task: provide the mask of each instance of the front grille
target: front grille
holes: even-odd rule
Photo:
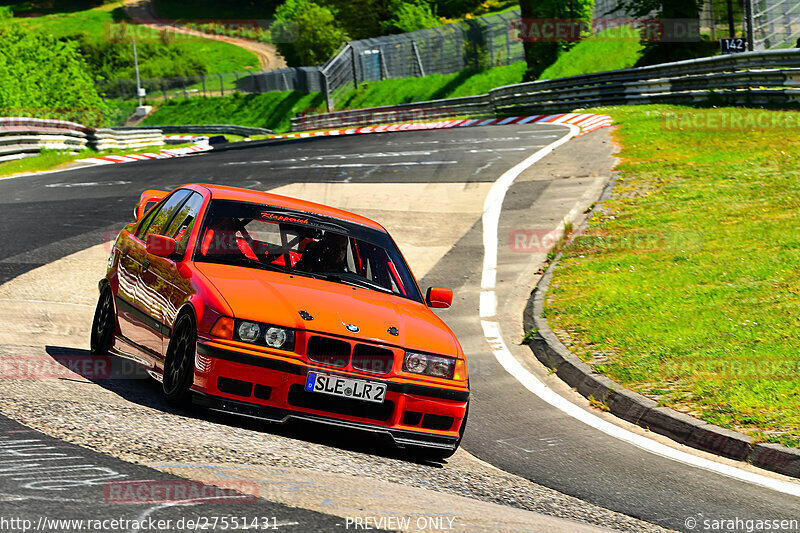
[[[394,403],[389,400],[379,403],[369,402],[306,391],[302,385],[295,384],[290,387],[288,401],[290,405],[321,411],[358,417],[379,421],[386,421],[392,416],[394,409]]]
[[[253,389],[253,384],[250,382],[224,377],[219,377],[217,381],[217,387],[221,392],[244,397],[250,397]]]
[[[326,337],[312,336],[309,340],[307,346],[307,355],[310,360],[322,364],[339,367],[347,367],[350,357],[350,346],[347,342]]]
[[[387,374],[391,371],[394,361],[394,355],[392,351],[381,347],[363,344],[357,344],[354,348],[352,358],[352,368],[378,374]]]

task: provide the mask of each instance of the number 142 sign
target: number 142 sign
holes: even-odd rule
[[[724,38],[720,40],[720,48],[722,54],[730,54],[746,52],[747,50],[747,40],[744,38]]]

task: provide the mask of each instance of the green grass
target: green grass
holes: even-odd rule
[[[212,98],[195,97],[188,99],[173,99],[161,107],[141,124],[151,126],[185,124],[231,124],[272,129],[276,131],[285,131],[290,127],[289,118],[294,117],[296,113],[310,109],[320,110],[324,103],[324,99],[320,93],[305,94],[293,91],[294,92],[275,92],[247,95],[236,95]]]
[[[249,51],[231,44],[208,39],[190,39],[182,42],[182,46],[186,47],[188,53],[204,56],[208,59],[210,69],[209,74],[239,72],[247,70],[260,70],[260,63],[256,55]]]
[[[0,6],[10,6],[15,13],[28,15],[35,14],[43,14],[57,12],[61,13],[86,10],[95,7],[110,3],[114,3],[115,0],[60,0],[55,8],[53,0],[0,0]]]
[[[51,13],[40,17],[22,18],[14,19],[17,23],[33,29],[42,29],[58,38],[84,31],[93,34],[100,35],[104,34],[107,25],[120,18],[123,2],[115,2],[93,8],[67,12]]]
[[[61,167],[67,163],[78,159],[92,157],[92,155],[80,154],[75,154],[68,152],[52,150],[43,150],[39,155],[16,160],[0,162],[0,176],[8,176],[21,173],[34,172],[56,169]]]
[[[33,18],[16,18],[15,22],[28,28],[41,29],[57,37],[63,37],[83,32],[100,37],[130,35],[119,30],[109,29],[110,25],[123,18],[122,8],[123,2],[114,2],[95,8],[64,13],[55,13]],[[192,38],[183,38],[179,36],[174,39],[174,45],[182,48],[185,53],[208,58],[209,74],[235,72],[241,72],[247,69],[259,69],[259,62],[255,54],[231,44],[208,39]],[[149,39],[157,38],[155,32],[141,28],[133,32],[133,36]]]
[[[371,82],[366,83],[366,88],[362,87],[357,90],[350,90],[336,99],[336,109],[351,109],[400,104],[430,100],[485,94],[492,88],[521,82],[525,69],[525,62],[519,62],[506,66],[496,67],[482,71],[466,70],[455,74],[447,75],[435,74],[420,78],[409,78]]]
[[[324,112],[324,98],[318,93],[307,95],[297,92],[273,92],[260,94],[204,98],[195,96],[187,99],[180,96],[183,91],[175,90],[170,93],[179,96],[170,100],[145,121],[143,125],[202,124],[222,123],[258,127],[264,127],[278,131],[287,131],[290,125],[289,118],[302,111]],[[352,109],[482,94],[495,87],[520,82],[525,71],[525,64],[521,62],[509,66],[497,67],[482,72],[466,71],[448,76],[433,75],[422,78],[413,78],[380,81],[367,84],[366,89],[352,90],[336,99],[336,110]],[[207,86],[210,90],[219,91],[218,81],[212,79]],[[152,92],[150,96],[157,99],[161,96],[161,92]],[[160,105],[156,99],[153,104]]]
[[[800,138],[796,134],[800,112],[747,109],[699,109],[662,106],[643,106],[592,110],[611,115],[620,128],[615,135],[622,148],[622,176],[602,213],[591,218],[588,230],[568,247],[549,291],[546,312],[551,327],[585,360],[594,363],[597,371],[661,403],[719,425],[748,433],[756,439],[796,446],[800,441],[800,238]],[[700,131],[689,122],[665,122],[665,113],[680,113],[720,120],[734,113],[747,117],[765,116],[767,129],[751,131],[745,127]],[[787,127],[769,127],[773,120],[786,121]]]
[[[552,79],[627,68],[633,67],[641,57],[643,52],[643,47],[638,39],[638,32],[627,25],[621,28],[606,30],[579,43],[570,50],[559,57],[557,61],[543,72],[539,79]]]
[[[165,145],[161,147],[153,146],[136,150],[128,150],[118,149],[99,152],[91,149],[87,149],[77,153],[67,151],[46,149],[42,150],[39,155],[16,160],[0,162],[0,177],[22,173],[46,171],[59,169],[74,161],[81,159],[86,159],[99,156],[122,155],[150,152],[157,152],[163,149],[171,149],[190,145],[189,143],[179,145]]]
[[[137,105],[136,101],[121,101],[108,99],[105,103],[106,105],[106,109],[103,118],[103,127],[111,127],[122,126],[131,115],[135,112]]]

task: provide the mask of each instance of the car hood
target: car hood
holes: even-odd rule
[[[231,307],[235,317],[284,326],[315,331],[404,347],[405,348],[456,356],[461,351],[454,335],[444,322],[424,305],[404,298],[367,289],[308,277],[214,263],[196,263],[196,267],[211,281]],[[314,317],[310,322],[301,318],[300,311],[304,311]],[[361,330],[354,334],[345,328],[350,323]],[[396,336],[387,331],[393,327],[400,333]]]

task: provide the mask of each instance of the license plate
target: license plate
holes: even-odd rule
[[[386,391],[386,383],[355,379],[320,373],[313,372],[309,372],[305,387],[307,391],[322,393],[336,396],[361,400],[377,403],[383,403]]]

